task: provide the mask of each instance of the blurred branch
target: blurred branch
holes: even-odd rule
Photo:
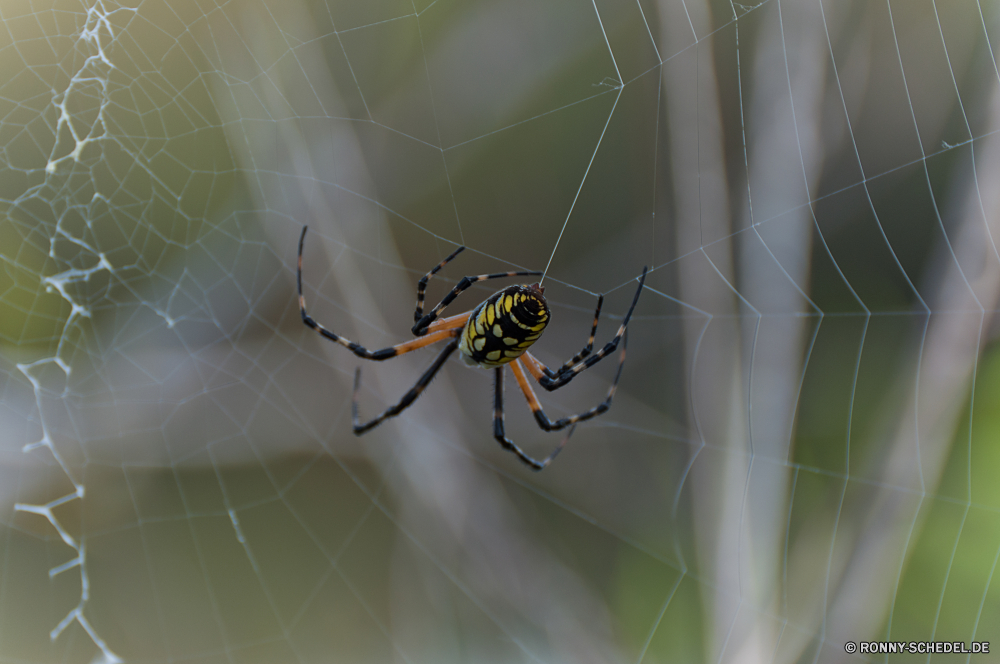
[[[967,416],[978,361],[1000,293],[1000,264],[995,239],[1000,236],[1000,191],[994,184],[1000,180],[1000,142],[992,138],[969,144],[970,164],[958,171],[959,222],[949,239],[943,235],[936,253],[937,265],[928,271],[937,285],[925,333],[915,345],[911,365],[920,369],[906,390],[905,409],[899,414],[875,492],[856,507],[860,521],[858,533],[838,532],[837,557],[843,564],[829,585],[837,590],[825,615],[825,639],[837,659],[849,660],[841,648],[844,640],[860,640],[874,635],[892,607],[901,574],[928,512],[925,503],[934,496],[961,418]],[[989,107],[989,134],[1000,129],[1000,91],[994,78]]]
[[[781,589],[792,471],[792,438],[802,376],[806,334],[816,308],[808,298],[813,230],[816,224],[811,203],[819,186],[825,155],[822,127],[827,53],[822,17],[816,2],[785,2],[758,7],[753,24],[758,30],[751,42],[738,22],[740,42],[757,45],[740,53],[742,75],[741,98],[744,115],[747,189],[739,227],[751,229],[739,235],[741,292],[746,301],[743,336],[749,362],[745,364],[749,419],[746,455],[731,456],[733,482],[728,482],[728,530],[739,535],[733,555],[739,568],[738,601],[723,661],[773,662],[785,624],[775,616],[787,616]]]
[[[746,424],[745,378],[742,369],[737,299],[734,288],[733,244],[722,120],[711,40],[698,41],[700,35],[712,34],[709,3],[660,2],[661,30],[665,57],[663,76],[667,113],[678,255],[683,256],[678,265],[682,301],[706,313],[708,319],[689,313],[684,323],[686,382],[690,391],[692,425],[700,446],[692,450],[687,481],[692,495],[698,560],[687,562],[688,571],[701,576],[707,632],[704,636],[708,662],[720,660],[741,599],[739,571],[739,526],[748,455]],[[696,90],[693,96],[672,92]]]

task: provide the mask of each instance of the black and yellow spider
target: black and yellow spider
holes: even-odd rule
[[[399,402],[368,422],[360,422],[358,403],[361,368],[356,369],[352,401],[353,432],[359,435],[400,413],[415,401],[453,352],[458,349],[464,362],[472,366],[495,369],[494,438],[534,470],[544,469],[562,449],[568,437],[548,456],[540,461],[529,456],[505,436],[503,394],[504,366],[509,364],[539,426],[546,431],[556,431],[605,412],[612,401],[624,365],[627,326],[642,290],[647,268],[643,269],[633,301],[615,337],[596,353],[590,357],[604,296],[599,296],[592,329],[586,346],[556,371],[551,370],[526,350],[541,336],[551,317],[540,283],[510,286],[494,294],[470,311],[447,318],[438,318],[439,314],[466,289],[477,282],[499,278],[543,274],[533,271],[495,273],[464,277],[427,315],[423,313],[425,290],[429,279],[465,249],[461,246],[419,280],[417,288],[417,300],[412,331],[416,339],[379,350],[372,351],[325,328],[308,314],[302,289],[302,259],[304,240],[308,227],[304,227],[299,242],[297,279],[300,310],[303,322],[322,336],[345,347],[361,358],[379,361],[389,359],[443,340],[449,340],[433,363]],[[546,416],[527,378],[526,371],[546,390],[556,390],[615,350],[621,340],[622,346],[618,370],[604,401],[585,412],[552,421]]]

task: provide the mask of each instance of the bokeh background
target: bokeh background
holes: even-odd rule
[[[1000,548],[999,356],[995,344],[1000,275],[999,6],[971,0],[861,2],[770,0],[754,5],[694,0],[299,1],[3,0],[0,20],[0,662],[685,662],[1000,661],[1000,655],[847,655],[846,641],[997,641],[1000,593],[994,579]],[[359,439],[350,432],[350,397],[354,368],[363,363],[361,409],[372,415],[397,400],[433,359],[430,349],[380,364],[366,363],[303,327],[295,298],[296,242],[306,223],[304,284],[311,311],[324,325],[374,348],[408,339],[416,279],[461,244],[469,248],[431,283],[433,301],[463,274],[543,268],[554,322],[536,347],[543,362],[559,364],[583,346],[598,293],[607,294],[598,344],[614,334],[645,264],[651,269],[629,330],[628,360],[611,410],[577,429],[556,463],[534,474],[492,440],[492,374],[451,361],[412,409]],[[616,367],[611,357],[542,402],[552,417],[585,410],[603,399]],[[539,431],[508,377],[507,432],[532,454],[545,456],[562,438]],[[494,288],[471,289],[451,309],[471,308]]]

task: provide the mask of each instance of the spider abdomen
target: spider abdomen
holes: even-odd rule
[[[470,365],[489,368],[501,366],[519,357],[540,337],[549,320],[549,311],[540,284],[512,286],[497,292],[473,310],[462,332],[459,348],[463,360]]]

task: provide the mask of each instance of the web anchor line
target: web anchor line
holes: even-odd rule
[[[608,127],[613,116],[616,107],[621,95],[623,88],[620,83],[614,103],[603,128],[594,151],[592,154],[586,170],[575,195],[561,229],[554,247],[541,277],[539,284],[543,283],[559,245],[567,227],[570,218],[581,193]]]
[[[594,0],[593,5],[609,55],[616,72],[617,78],[615,82],[617,90],[616,97],[587,166],[569,209],[547,264],[539,281],[539,286],[543,283],[568,224],[570,218],[581,193],[595,159],[613,116],[624,87],[622,76],[619,69],[598,9]]]

